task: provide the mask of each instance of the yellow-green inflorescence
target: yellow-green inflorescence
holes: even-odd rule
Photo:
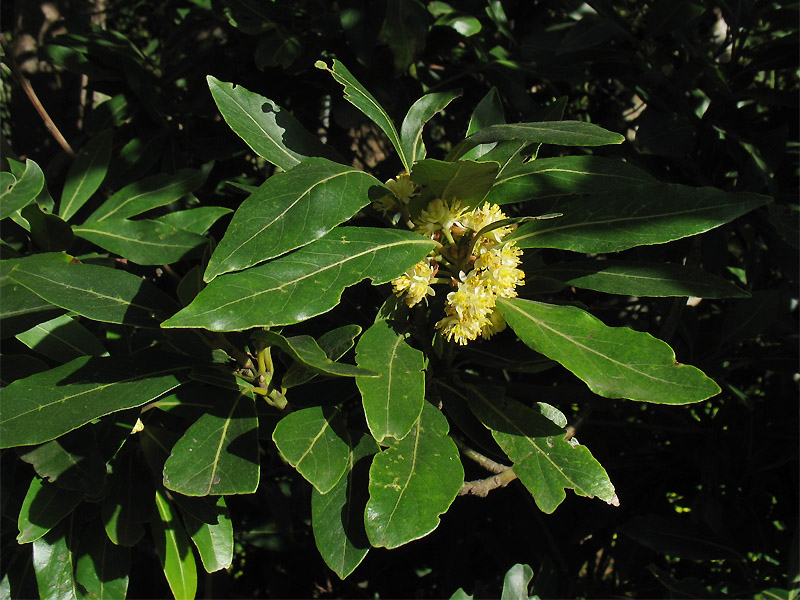
[[[433,199],[412,223],[414,230],[441,243],[432,253],[391,282],[397,296],[402,297],[410,308],[430,296],[436,295],[432,284],[447,283],[453,288],[447,295],[445,305],[445,316],[435,324],[446,339],[462,345],[479,337],[488,338],[506,327],[502,317],[495,309],[497,297],[511,298],[517,295],[516,287],[524,284],[524,272],[518,268],[522,252],[513,241],[503,241],[513,228],[501,226],[498,222],[507,218],[497,205],[486,204],[471,210],[462,207],[458,200]],[[376,208],[387,213],[406,207],[415,189],[406,174],[386,183],[396,198],[376,202]],[[497,222],[497,228],[488,227]],[[478,232],[488,229],[478,237]]]

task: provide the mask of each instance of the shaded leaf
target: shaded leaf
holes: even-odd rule
[[[430,93],[423,96],[411,106],[402,124],[400,135],[403,152],[412,163],[425,158],[426,151],[422,136],[424,125],[436,114],[445,108],[452,100],[461,95],[461,90],[452,90],[447,92]]]
[[[68,224],[58,217],[45,211],[37,201],[21,209],[19,216],[28,224],[31,238],[38,248],[49,252],[66,250],[70,247],[74,240],[72,229]],[[19,220],[15,216],[14,220],[19,224]]]
[[[97,356],[107,354],[106,350],[94,335],[74,318],[68,315],[63,315],[36,325],[27,331],[16,335],[17,339],[31,349],[47,357],[62,363],[84,355]]]
[[[87,523],[81,533],[75,566],[75,578],[79,596],[94,599],[106,599],[113,600],[125,597],[127,592],[130,566],[130,548],[114,545],[106,535],[101,523],[95,519]]]
[[[99,453],[94,429],[88,428],[80,428],[56,439],[32,448],[27,448],[18,454],[23,461],[33,466],[39,476],[57,484],[61,488],[79,491],[90,497],[103,490],[106,480],[106,464]]]
[[[467,136],[493,125],[506,123],[505,119],[504,112],[500,95],[496,87],[492,87],[482,99],[478,103],[471,114],[467,129]],[[465,153],[461,158],[464,159],[476,159],[484,155],[492,149],[496,147],[496,143],[478,145]]]
[[[213,206],[206,206],[173,212],[153,219],[153,221],[164,223],[173,227],[179,229],[200,235],[204,234],[215,222],[225,215],[233,211],[229,208]]]
[[[0,319],[4,320],[3,326],[7,327],[5,320],[31,313],[55,309],[53,305],[9,277],[11,270],[18,265],[30,266],[35,268],[50,263],[58,265],[63,265],[71,261],[72,257],[63,253],[43,253],[20,258],[0,260],[0,295],[2,299],[0,306]]]
[[[111,155],[112,133],[110,129],[106,129],[87,142],[76,155],[67,175],[62,192],[58,214],[64,221],[68,221],[91,197],[99,188],[106,176]]]
[[[342,357],[349,349],[353,347],[355,338],[361,333],[361,327],[353,324],[343,326],[325,333],[316,340],[317,344],[331,361],[335,361]],[[281,379],[281,386],[287,388],[295,387],[311,380],[318,373],[299,362],[293,362]]]
[[[157,490],[155,494],[157,512],[151,521],[151,526],[155,550],[159,557],[165,576],[175,598],[191,600],[195,597],[197,586],[197,573],[195,559],[185,529],[178,519],[172,506],[162,493]]]
[[[174,498],[182,514],[186,529],[199,553],[205,570],[209,573],[229,568],[232,562],[234,546],[233,528],[224,497],[210,498],[188,497],[175,494]]]
[[[461,202],[462,206],[471,207],[477,206],[491,189],[498,171],[498,164],[494,162],[478,162],[466,160],[460,160],[456,162],[448,162],[431,159],[426,159],[418,162],[414,165],[411,177],[414,182],[422,186],[426,186],[434,197],[449,200],[457,199]]]
[[[56,599],[61,600],[78,598],[73,574],[75,558],[70,549],[73,522],[72,518],[33,543],[33,563],[40,600]]]
[[[108,493],[102,501],[101,508],[101,516],[107,537],[115,544],[123,546],[135,546],[144,534],[143,523],[149,521],[154,511],[154,490],[150,475],[130,454],[126,453],[121,464],[115,462]]]
[[[68,515],[74,510],[83,499],[83,494],[78,491],[65,489],[34,476],[22,504],[18,518],[18,531],[17,542],[21,544],[28,543],[38,540],[61,522]]]
[[[392,51],[396,71],[400,73],[408,69],[424,46],[428,32],[428,15],[424,6],[418,0],[387,0],[386,15],[381,32],[381,36]],[[411,160],[411,156],[407,157]]]
[[[25,163],[25,170],[21,175],[15,178],[11,173],[1,173],[0,178],[0,219],[7,218],[35,200],[44,187],[45,183],[45,177],[40,167],[32,159],[27,159]]]

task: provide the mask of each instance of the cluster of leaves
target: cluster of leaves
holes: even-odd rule
[[[121,596],[153,547],[175,596],[192,596],[197,585],[196,551],[206,572],[232,569],[269,534],[252,514],[265,510],[306,513],[309,501],[285,462],[311,484],[310,515],[316,546],[329,567],[344,579],[374,547],[396,548],[434,531],[458,494],[483,494],[518,477],[541,511],[552,513],[566,498],[565,490],[618,503],[604,466],[573,437],[574,398],[640,426],[664,414],[645,404],[634,418],[626,402],[598,404],[598,396],[658,404],[692,404],[716,395],[720,388],[697,368],[677,364],[671,347],[647,334],[660,320],[629,306],[610,328],[584,309],[620,309],[624,298],[677,298],[750,298],[748,292],[695,266],[715,263],[706,257],[682,265],[680,240],[711,231],[770,202],[766,195],[660,182],[653,177],[781,195],[773,170],[756,152],[720,154],[699,143],[693,160],[720,162],[698,179],[684,147],[652,142],[664,133],[719,131],[719,112],[681,129],[669,119],[636,117],[636,158],[625,162],[595,154],[594,149],[623,142],[623,137],[586,122],[560,120],[579,111],[580,97],[555,101],[534,111],[509,71],[546,71],[496,1],[481,19],[443,4],[394,1],[375,9],[348,7],[338,14],[343,28],[332,31],[329,16],[305,3],[256,9],[248,3],[226,2],[225,12],[200,5],[179,14],[183,37],[212,23],[228,25],[219,36],[229,51],[233,28],[247,37],[256,68],[290,73],[313,53],[339,47],[368,64],[374,47],[386,47],[398,73],[415,64],[418,82],[449,87],[421,55],[436,48],[438,36],[462,36],[471,57],[452,44],[437,48],[454,73],[475,63],[501,89],[456,101],[456,91],[430,91],[412,105],[398,130],[392,117],[406,93],[388,110],[338,61],[322,65],[345,90],[344,99],[368,117],[388,159],[373,172],[385,177],[403,169],[422,190],[419,203],[431,198],[500,204],[519,226],[511,236],[525,252],[522,297],[497,302],[512,331],[459,351],[432,334],[442,297],[408,311],[383,285],[425,257],[436,242],[382,220],[369,204],[389,192],[377,177],[353,166],[344,145],[323,144],[299,123],[305,107],[291,94],[277,102],[209,75],[208,90],[225,122],[255,153],[243,177],[224,161],[235,139],[197,151],[199,123],[173,130],[170,119],[189,124],[198,89],[172,78],[168,41],[154,38],[144,53],[117,31],[61,36],[46,51],[55,63],[85,74],[110,98],[93,109],[83,131],[90,134],[59,185],[30,158],[2,173],[3,262],[4,395],[0,431],[7,482],[3,514],[15,519],[18,549],[4,545],[6,589],[25,597],[32,565],[39,591]],[[651,515],[635,517],[617,529],[635,542],[677,558],[749,560],[702,526]],[[587,52],[615,42],[628,13],[598,6],[595,14],[575,13],[553,61],[575,61],[560,77],[575,76]],[[653,565],[650,572],[667,587],[689,594],[712,588],[690,580]],[[647,35],[682,34],[701,17],[690,10],[661,32],[654,10]],[[776,239],[790,238],[781,209],[760,208]],[[636,89],[650,111],[667,97],[661,83]],[[458,451],[499,473],[466,483],[475,467],[461,464]],[[428,159],[421,131],[429,120],[438,125],[428,142],[445,160]],[[270,501],[250,500],[234,528],[227,505],[265,494]],[[502,56],[485,48],[500,34],[513,41]],[[594,434],[590,445],[613,457],[613,440]],[[738,282],[752,288],[752,261],[743,259]],[[334,102],[333,118],[352,125],[360,120]],[[694,418],[709,423],[719,409],[708,403]],[[510,109],[529,122],[507,125],[504,113]],[[383,19],[376,38],[366,34],[376,14]],[[265,161],[279,171],[260,184]],[[690,549],[681,544],[682,530],[695,539]],[[614,47],[613,56],[634,57],[633,51]],[[749,125],[775,116],[759,110]],[[621,79],[630,74],[631,63],[614,71]],[[724,139],[748,140],[727,128]],[[541,213],[560,216],[545,220],[525,220]],[[450,132],[467,127],[460,144]],[[604,120],[621,132],[632,125]],[[763,588],[772,578],[753,576]],[[371,161],[355,146],[362,165]],[[230,190],[248,194],[241,203]],[[192,70],[207,68],[195,57]]]

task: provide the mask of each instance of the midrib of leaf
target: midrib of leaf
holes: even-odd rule
[[[575,132],[557,128],[543,127],[538,125],[524,124],[509,124],[502,127],[505,129],[517,129],[529,130],[539,132],[544,132],[571,135],[575,135]],[[603,136],[592,132],[582,131],[577,133],[583,136],[602,140],[607,139]],[[519,136],[515,136],[510,139],[519,139]],[[478,136],[482,132],[476,132],[475,136]],[[498,125],[498,131],[500,128]]]
[[[324,424],[318,433],[311,441],[308,447],[298,460],[296,464],[299,469],[301,463],[312,450],[315,445],[320,438],[329,426],[330,424],[326,418]]]
[[[85,169],[79,180],[79,182],[71,196],[64,205],[63,209],[58,212],[62,215],[69,214],[69,210],[75,199],[81,190],[90,172],[96,161],[96,159],[99,153],[99,149],[95,152],[87,169]]]
[[[345,506],[349,508],[345,512],[344,510],[342,522],[344,531],[347,532],[351,517],[351,513],[350,508],[353,495],[352,487],[347,480],[346,485],[346,501]],[[339,563],[340,569],[344,569],[345,554],[348,540],[346,535],[339,537],[341,551],[339,554],[341,562]],[[352,448],[348,460],[348,467],[345,473],[344,477],[346,480],[350,478],[355,463]]]
[[[249,238],[240,244],[227,255],[217,262],[222,263],[228,259],[236,252],[240,250],[244,246],[252,241],[256,237],[282,217],[302,199],[314,189],[318,186],[329,182],[337,177],[360,172],[354,169],[342,173],[338,173],[316,182],[304,191],[295,201],[290,204],[279,214],[273,219],[267,223],[260,229],[252,234]]]
[[[231,422],[231,417],[242,397],[240,394],[233,404],[228,414],[222,429],[222,434],[220,438],[220,441],[216,450],[212,468],[211,476],[209,480],[209,484],[206,490],[206,495],[210,493],[219,463],[219,459],[226,437],[228,428]]]
[[[549,168],[521,173],[512,174],[504,178],[498,179],[494,186],[501,185],[512,181],[515,179],[547,173],[555,172],[558,173],[564,173],[578,175],[591,175],[597,177],[606,177],[616,179],[629,180],[644,183],[647,181],[639,178],[607,173],[600,173],[589,171],[583,171],[579,170],[553,167]]]
[[[56,333],[57,329],[50,331],[46,330],[41,324],[38,324],[33,328],[46,334],[48,337],[52,337],[59,341],[65,345],[79,353],[83,352],[81,349],[74,345],[69,341],[67,339],[60,336]]]
[[[152,242],[135,238],[122,236],[108,232],[84,228],[82,227],[75,227],[72,232],[84,232],[127,241],[138,244],[161,247],[180,248],[185,248],[189,249],[195,247],[192,245],[172,244],[166,243],[170,240],[164,241]]]
[[[109,218],[128,204],[134,201],[149,195],[158,194],[168,192],[171,188],[180,186],[193,175],[188,175],[168,184],[164,187],[156,188],[158,189],[144,191],[129,198],[116,207],[108,213],[96,219],[95,222],[99,222]]]
[[[402,340],[401,336],[397,336],[390,355],[387,385],[387,394],[385,408],[386,406],[385,415],[385,427],[384,431],[389,432],[389,424],[390,418],[389,414],[393,376],[394,367],[394,363],[397,358],[397,349]]]
[[[421,421],[422,416],[421,414],[415,425],[416,433],[414,440],[414,445],[412,453],[412,461],[408,476],[400,491],[399,495],[390,515],[389,516],[386,523],[386,528],[384,529],[384,533],[391,523],[394,515],[401,502],[405,492],[408,489],[409,483],[415,472],[416,460],[417,461],[419,440],[422,432]]]

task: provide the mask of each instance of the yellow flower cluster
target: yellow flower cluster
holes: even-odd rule
[[[431,286],[441,264],[456,267],[453,271],[459,277],[451,276],[451,284],[455,289],[447,294],[445,305],[445,317],[435,324],[446,339],[462,345],[479,337],[488,338],[505,328],[505,322],[495,308],[498,297],[516,297],[516,286],[524,285],[524,272],[518,268],[522,252],[513,241],[504,243],[503,238],[513,229],[507,225],[499,225],[481,234],[480,239],[475,239],[478,232],[508,217],[497,206],[490,203],[467,212],[456,199],[450,202],[435,198],[414,222],[417,231],[444,244],[439,249],[392,282],[397,296],[404,296],[407,304],[412,307],[434,292]]]
[[[374,208],[386,216],[392,215],[392,220],[395,224],[399,220],[402,211],[409,203],[411,198],[416,191],[416,185],[410,180],[410,175],[406,173],[402,173],[395,178],[387,181],[384,185],[392,192],[376,200],[371,204]]]

